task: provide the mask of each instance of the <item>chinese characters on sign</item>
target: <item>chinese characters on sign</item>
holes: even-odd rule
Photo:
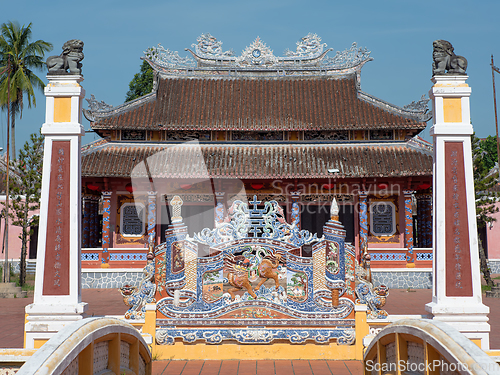
[[[445,142],[445,179],[446,183],[445,190],[445,201],[446,207],[445,211],[446,233],[446,296],[472,296],[472,284],[470,260],[469,238],[468,217],[467,213],[464,164],[463,149],[463,144],[460,142]]]
[[[392,235],[395,231],[394,218],[394,208],[391,204],[384,202],[380,202],[371,206],[372,223],[371,230],[372,234],[376,236]]]
[[[51,168],[48,207],[46,248],[43,295],[69,295],[69,258],[70,254],[69,250],[70,190],[70,141],[53,141],[52,146]]]
[[[127,235],[142,235],[144,232],[144,222],[143,224],[145,210],[144,206],[138,204],[129,205],[131,204],[126,204],[123,208],[123,217],[122,234]]]

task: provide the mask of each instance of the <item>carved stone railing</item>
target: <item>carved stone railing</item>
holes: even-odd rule
[[[364,355],[365,374],[420,374],[424,375],[437,374],[500,374],[500,368],[497,363],[474,343],[457,330],[444,322],[426,319],[401,319],[381,330],[369,344]]]
[[[109,262],[110,268],[141,268],[145,266],[147,260],[146,258],[148,249],[143,247],[138,248],[108,248]],[[92,268],[101,267],[102,261],[102,248],[82,248],[81,253],[81,259],[83,268]]]
[[[387,267],[396,268],[405,268],[407,263],[406,258],[407,248],[369,248],[368,251],[371,257],[371,268],[383,268]]]
[[[65,327],[43,345],[19,370],[18,375],[39,374],[53,375],[64,374],[128,374],[147,375],[151,374],[152,364],[151,354],[147,345],[139,332],[131,325],[121,320],[112,318],[87,318]]]

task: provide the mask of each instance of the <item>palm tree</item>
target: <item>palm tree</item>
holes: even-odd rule
[[[0,75],[0,105],[4,106],[8,105],[8,77],[10,77],[10,102],[11,124],[11,138],[10,142],[11,146],[13,159],[15,159],[16,152],[15,147],[15,119],[18,113],[22,118],[22,113],[24,105],[24,95],[26,94],[29,108],[32,104],[36,107],[36,99],[34,93],[34,88],[44,89],[45,84],[39,77],[34,74],[33,69],[41,69],[45,66],[43,59],[46,52],[52,50],[52,44],[41,40],[31,42],[31,23],[27,26],[20,27],[18,23],[10,21],[0,26],[0,72],[4,72]]]
[[[44,65],[43,58],[46,52],[52,50],[52,44],[41,40],[31,42],[31,23],[27,26],[20,27],[18,23],[9,21],[0,26],[0,107],[8,107],[8,118],[10,111],[11,121],[11,139],[7,146],[7,174],[5,223],[4,231],[5,235],[5,255],[4,278],[5,282],[9,282],[8,243],[9,192],[9,173],[10,165],[9,144],[12,145],[12,155],[15,160],[15,118],[18,112],[22,116],[24,93],[28,97],[28,107],[36,106],[36,99],[34,95],[34,86],[41,89],[45,86],[42,80],[33,73],[32,69],[41,69]],[[9,128],[6,136],[9,138]]]

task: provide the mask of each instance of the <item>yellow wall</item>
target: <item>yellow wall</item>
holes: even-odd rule
[[[55,97],[54,100],[54,122],[71,122],[71,97]]]
[[[444,122],[462,122],[462,117],[461,98],[443,98],[443,108]]]
[[[242,345],[229,343],[216,345],[204,344],[185,344],[181,342],[177,342],[173,345],[154,345],[152,352],[154,356],[160,359],[197,360],[203,359],[220,360],[262,360],[269,359],[278,360],[319,359],[338,360],[355,359],[356,355],[354,345],[338,345],[334,343],[327,345],[322,345],[310,343],[301,345],[285,343],[279,343],[255,345],[256,344]]]
[[[38,349],[49,340],[47,339],[34,339],[34,348],[36,349]]]

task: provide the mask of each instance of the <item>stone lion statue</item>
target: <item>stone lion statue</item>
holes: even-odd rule
[[[466,58],[462,56],[458,56],[454,53],[454,49],[451,43],[447,41],[443,40],[437,40],[433,42],[433,75],[465,75],[468,64]]]
[[[79,62],[82,61],[84,57],[83,50],[84,43],[80,40],[76,39],[73,39],[66,42],[62,47],[63,51],[60,56],[52,56],[48,57],[46,62],[48,69],[48,74],[55,74],[68,73],[67,71],[68,69],[70,74],[81,74],[81,70],[82,64]]]

